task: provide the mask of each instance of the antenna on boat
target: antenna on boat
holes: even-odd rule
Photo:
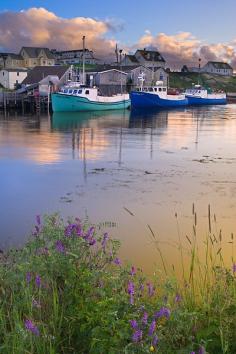
[[[122,54],[123,50],[121,49],[119,50],[120,58],[120,65],[121,79],[121,95],[123,92],[123,86],[122,79],[123,81],[122,74]]]
[[[82,37],[83,45],[83,52],[82,67],[82,84],[85,85],[85,36]]]
[[[198,86],[200,83],[200,77],[201,63],[201,58],[198,59],[199,64],[198,69],[199,69],[198,72]]]

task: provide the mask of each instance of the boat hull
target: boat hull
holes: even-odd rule
[[[94,111],[113,110],[117,110],[126,109],[130,107],[130,99],[125,100],[125,99],[119,101],[113,102],[100,102],[92,101],[84,97],[81,97],[69,95],[63,95],[56,93],[51,94],[52,104],[52,108],[53,112],[65,112],[88,111]]]
[[[161,98],[157,95],[146,92],[133,91],[135,92],[131,92],[130,96],[131,102],[131,107],[136,108],[144,108],[148,107],[155,108],[164,108],[179,107],[188,105],[188,101],[186,98],[180,99],[177,98],[177,96],[172,98],[173,99],[167,98]]]
[[[227,101],[226,97],[224,98],[210,98],[194,97],[190,97],[186,96],[188,100],[190,106],[191,105],[223,105],[227,103]]]

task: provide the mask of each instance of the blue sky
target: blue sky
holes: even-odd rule
[[[235,14],[236,12],[236,0],[198,0],[194,1],[190,0],[148,0],[147,2],[136,0],[121,0],[117,1],[101,0],[78,0],[74,1],[48,0],[24,0],[20,1],[12,0],[0,0],[0,11],[8,10],[17,11],[34,7],[43,7],[53,12],[57,15],[65,18],[69,18],[77,16],[82,16],[95,18],[103,20],[108,18],[114,19],[115,23],[122,25],[123,29],[114,34],[117,39],[128,44],[136,42],[143,34],[145,30],[150,30],[155,35],[160,32],[168,34],[175,34],[181,31],[191,32],[195,36],[200,39],[209,43],[228,42],[236,38]]]

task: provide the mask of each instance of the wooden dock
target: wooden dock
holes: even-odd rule
[[[0,92],[0,109],[6,111],[15,110],[19,110],[23,112],[21,113],[27,112],[36,113],[34,114],[39,114],[42,112],[50,111],[51,107],[51,105],[50,98],[46,96],[32,95],[23,94],[19,94],[15,92]]]

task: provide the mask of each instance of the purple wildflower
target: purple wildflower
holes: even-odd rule
[[[91,238],[89,241],[89,245],[92,246],[96,244],[96,239],[95,238]]]
[[[108,238],[108,233],[104,233],[102,242],[101,243],[103,250],[105,253],[106,244],[108,240],[109,236]]]
[[[190,354],[196,354],[195,351],[191,351],[193,352],[190,352]]]
[[[85,233],[84,239],[87,240],[93,237],[93,236],[95,229],[93,226],[91,227],[90,227],[86,234]]]
[[[178,303],[182,300],[182,298],[180,294],[176,294],[175,298],[175,302]]]
[[[134,300],[135,288],[133,282],[129,281],[128,286],[128,293],[130,296],[130,304],[132,305],[134,304]]]
[[[83,235],[83,231],[81,225],[77,225],[76,229],[76,233],[78,237],[82,237]]]
[[[66,227],[64,231],[64,235],[67,237],[70,237],[72,233],[72,230],[71,225],[70,225],[66,226]]]
[[[143,334],[142,330],[138,330],[140,329],[137,330],[134,332],[132,337],[132,341],[136,343],[142,340],[142,336]]]
[[[153,320],[149,328],[148,335],[151,336],[152,336],[156,328],[156,322],[157,321]]]
[[[35,231],[32,232],[33,237],[34,236],[38,236],[40,232],[40,229],[38,225],[35,225]]]
[[[133,266],[132,265],[130,275],[133,276],[136,274],[136,268]]]
[[[142,293],[144,290],[144,285],[142,284],[141,283],[139,288]]]
[[[156,319],[162,317],[166,317],[168,319],[170,317],[170,313],[171,313],[169,309],[165,307],[162,307],[159,311],[154,314],[154,318]]]
[[[200,346],[198,353],[199,354],[205,354],[206,352],[204,347],[202,346]]]
[[[36,221],[38,226],[42,225],[41,224],[41,220],[40,215],[36,215]]]
[[[153,346],[156,346],[159,340],[156,334],[153,338],[152,343]]]
[[[121,263],[121,260],[119,258],[115,258],[114,260],[114,264],[119,265],[120,267]]]
[[[153,296],[154,292],[154,288],[152,284],[151,283],[147,283],[148,291],[148,293],[150,297]]]
[[[40,275],[36,275],[35,279],[35,283],[38,288],[40,288],[41,284],[41,279]]]
[[[25,326],[26,330],[27,330],[36,335],[36,336],[40,336],[38,335],[40,334],[38,329],[37,327],[31,320],[27,319],[26,321],[25,319]]]
[[[61,240],[57,240],[55,244],[55,245],[57,252],[62,253],[66,252],[65,251],[65,249],[64,245]]]
[[[130,320],[129,322],[132,328],[134,329],[138,329],[138,324],[136,320]]]
[[[145,311],[143,315],[142,322],[143,324],[147,325],[148,317],[148,313],[146,312]]]
[[[27,284],[29,284],[31,280],[31,274],[32,273],[28,272],[26,274],[26,280]]]
[[[233,273],[236,273],[236,263],[233,263],[232,269]]]

